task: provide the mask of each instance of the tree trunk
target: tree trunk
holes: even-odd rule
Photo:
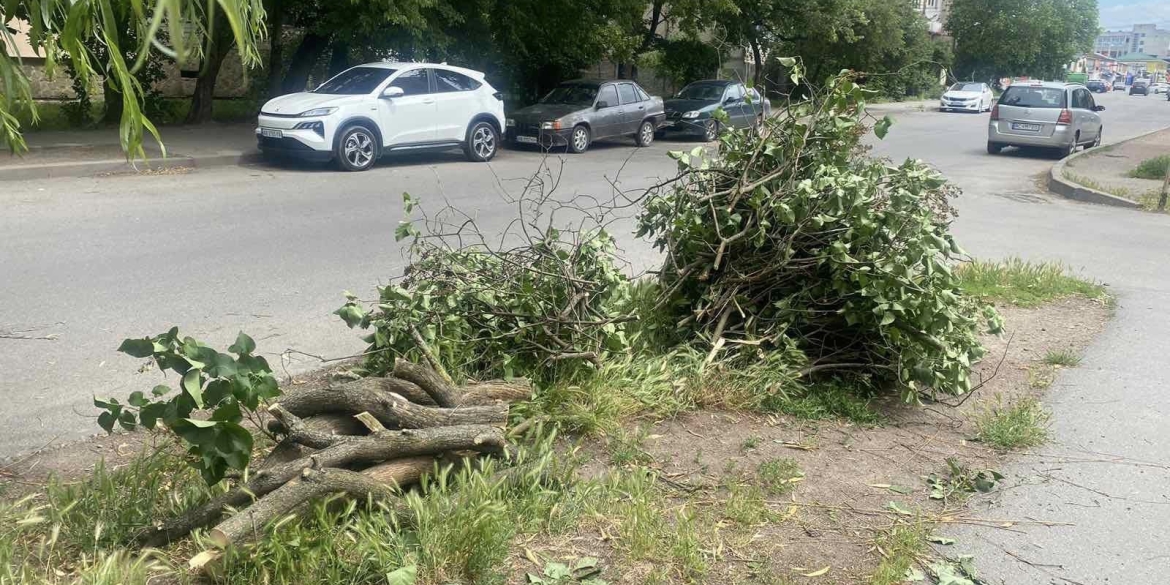
[[[762,51],[758,39],[753,38],[750,42],[754,60],[753,85],[760,88],[764,69],[763,65]]]
[[[208,38],[204,56],[204,62],[196,83],[192,98],[191,106],[186,120],[187,124],[199,124],[211,121],[215,86],[223,61],[234,45],[234,39],[228,22],[222,11],[216,11],[212,34]]]
[[[305,35],[291,59],[288,71],[283,80],[282,93],[300,92],[305,90],[309,75],[324,51],[328,45],[328,38],[315,33],[310,32]]]
[[[331,52],[328,70],[328,75],[331,77],[340,73],[349,67],[349,58],[350,46],[348,42],[342,40],[336,39],[330,44]]]
[[[267,67],[266,91],[268,96],[273,97],[280,94],[283,71],[283,21],[284,17],[283,0],[268,0],[266,11],[268,18],[267,24],[270,32],[270,52]]]
[[[124,109],[123,98],[123,94],[113,88],[108,80],[102,83],[104,105],[104,109],[101,122],[105,124],[119,124],[121,120]]]

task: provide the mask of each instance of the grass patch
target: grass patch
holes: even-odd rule
[[[761,411],[786,414],[804,420],[822,420],[836,418],[844,419],[863,425],[873,425],[880,424],[884,418],[871,406],[870,398],[865,392],[841,382],[826,382],[810,386],[795,386],[777,391],[765,397],[760,406]]]
[[[977,416],[976,423],[979,440],[994,447],[1006,450],[1038,446],[1046,441],[1048,436],[1047,425],[1051,416],[1035,398],[1026,397],[1013,404],[1005,407],[997,397],[997,405],[986,409]]]
[[[964,264],[957,269],[963,290],[968,294],[986,301],[999,301],[1022,307],[1032,307],[1065,297],[1077,295],[1092,299],[1103,299],[1107,296],[1103,285],[1070,274],[1062,264],[1043,262],[1029,262],[1015,257],[1002,262],[976,261]]]
[[[1153,180],[1163,180],[1170,171],[1170,155],[1163,155],[1158,157],[1145,160],[1129,173],[1130,177]]]
[[[52,101],[45,101],[36,103],[39,120],[35,125],[27,109],[20,109],[16,114],[22,128],[29,132],[80,129],[66,114],[66,107],[70,102]],[[216,122],[237,122],[254,120],[262,101],[244,98],[237,99],[216,99],[212,105],[212,120]],[[151,121],[157,125],[171,125],[183,123],[190,108],[191,98],[165,98],[159,101],[159,111],[150,117]],[[99,101],[94,103],[90,113],[90,123],[82,127],[97,127],[103,112],[103,104]]]
[[[1117,196],[1122,198],[1129,199],[1133,199],[1133,193],[1129,188],[1118,186],[1106,185],[1087,177],[1081,176],[1071,172],[1067,168],[1062,171],[1063,178],[1087,188]]]
[[[1028,369],[1028,383],[1029,387],[1039,390],[1045,389],[1051,386],[1055,378],[1055,371],[1053,367],[1047,366],[1033,366]]]
[[[764,493],[761,487],[751,484],[729,481],[727,486],[728,494],[723,509],[724,517],[742,526],[754,526],[764,523],[772,516],[765,503]]]
[[[1045,364],[1054,366],[1075,367],[1080,364],[1081,358],[1075,353],[1070,350],[1064,349],[1058,350],[1049,350],[1046,354],[1043,360]]]
[[[791,492],[804,475],[797,462],[789,457],[782,459],[771,459],[760,464],[757,470],[757,477],[763,489],[771,496],[780,496]]]
[[[918,557],[926,552],[929,547],[927,539],[932,531],[931,527],[923,521],[918,521],[912,524],[900,524],[879,536],[875,542],[876,548],[882,556],[881,560],[870,581],[871,585],[895,585],[903,583],[908,572],[917,561]]]

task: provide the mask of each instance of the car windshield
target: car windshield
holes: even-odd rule
[[[683,88],[676,96],[681,99],[704,100],[719,100],[723,94],[726,84],[700,83],[693,83]]]
[[[950,89],[952,91],[979,92],[982,91],[982,85],[975,83],[957,83],[952,85]]]
[[[598,93],[598,87],[593,85],[573,84],[565,84],[557,87],[547,94],[540,103],[553,104],[584,105],[592,105]]]
[[[397,70],[378,67],[356,67],[343,72],[325,82],[312,91],[311,93],[345,95],[352,95],[369,94]]]
[[[1010,106],[1030,108],[1065,108],[1065,90],[1060,88],[1028,87],[1012,86],[1007,89],[1001,99],[1000,104]]]

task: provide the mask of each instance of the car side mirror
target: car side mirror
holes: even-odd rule
[[[610,107],[610,105],[607,101],[603,100],[599,100],[596,104],[596,109],[601,109]]]
[[[1095,111],[1103,111],[1106,109],[1105,106],[1101,105],[1095,105],[1093,109]]]
[[[389,99],[400,97],[405,94],[404,90],[400,87],[395,86],[391,86],[386,88],[382,93],[382,97]]]

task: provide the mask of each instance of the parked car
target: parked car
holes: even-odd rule
[[[698,137],[711,141],[717,138],[722,124],[712,116],[721,108],[727,115],[728,124],[735,128],[755,127],[771,114],[771,105],[753,88],[747,88],[743,83],[729,80],[704,80],[688,84],[672,98],[665,101],[666,122],[659,134],[675,133]]]
[[[958,110],[979,113],[990,109],[994,103],[994,95],[987,83],[961,82],[953,85],[944,93],[940,100],[940,111]]]
[[[1116,90],[1124,91],[1126,88],[1126,83],[1124,77],[1117,77],[1113,82],[1112,86],[1113,90],[1118,91]]]
[[[1129,89],[1129,95],[1136,95],[1149,96],[1149,81],[1138,79],[1140,80],[1135,80]]]
[[[469,160],[483,162],[491,160],[497,153],[504,121],[502,96],[485,80],[482,72],[440,64],[378,62],[353,67],[333,77],[311,91],[294,93],[275,98],[264,104],[258,117],[257,138],[261,152],[320,161],[334,160],[345,171],[361,171],[369,169],[379,157],[389,151],[403,149],[462,148]]]
[[[1087,81],[1085,85],[1087,89],[1094,93],[1105,93],[1110,90],[1110,86],[1102,80],[1097,79]]]
[[[652,97],[635,82],[627,80],[577,80],[561,83],[536,104],[516,111],[507,119],[507,139],[514,144],[530,144],[545,147],[566,146],[571,153],[583,153],[594,140],[622,136],[632,136],[638,146],[649,146],[653,141],[657,130],[665,118],[663,100],[659,97]]]
[[[1158,82],[1160,83],[1155,83],[1150,86],[1150,91],[1156,95],[1166,93],[1170,90],[1170,84],[1163,82]]]
[[[1006,146],[1039,147],[1057,149],[1066,155],[1071,154],[1080,145],[1095,146],[1100,145],[1103,134],[1103,123],[1099,113],[1105,107],[1096,104],[1092,95],[1084,85],[1059,82],[1034,82],[1012,85],[1001,96],[997,104],[993,107],[989,124],[987,150],[991,154],[999,153]]]

